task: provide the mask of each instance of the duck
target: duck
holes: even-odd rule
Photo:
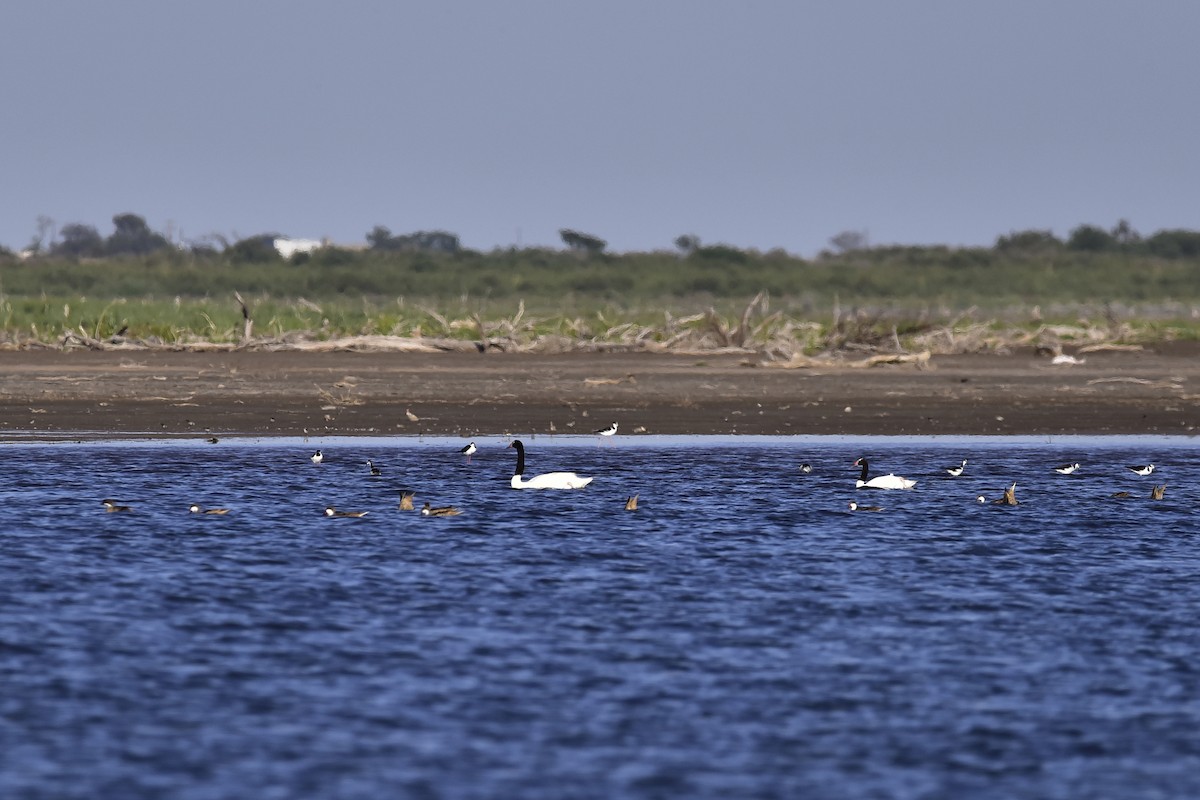
[[[1151,500],[1163,500],[1165,495],[1166,484],[1152,487]]]
[[[401,490],[401,496],[399,504],[399,510],[408,511],[414,510],[413,499],[415,492],[408,490]]]
[[[1155,465],[1151,463],[1150,464],[1139,466],[1131,466],[1125,467],[1129,470],[1140,476],[1147,476],[1153,473],[1155,469]]]
[[[524,444],[520,439],[511,441],[509,447],[517,449],[517,462],[510,484],[513,489],[580,489],[592,482],[593,478],[580,476],[573,472],[554,472],[537,475],[527,480],[523,477],[525,462]]]
[[[198,513],[214,515],[225,515],[229,513],[229,508],[214,508],[204,509],[197,504],[192,504],[189,508],[190,513]]]
[[[113,499],[104,499],[100,502],[104,505],[106,513],[130,512],[134,509],[131,506],[118,504]]]
[[[811,474],[812,470],[811,464],[807,463],[802,463],[799,469],[800,473],[806,475]]]
[[[1080,468],[1080,464],[1077,462],[1072,463],[1067,463],[1054,468],[1055,473],[1066,475],[1072,474]]]
[[[850,501],[848,504],[849,511],[881,512],[883,508],[879,506],[869,505],[861,505],[854,501]]]
[[[957,477],[964,473],[967,460],[963,459],[960,464],[956,466],[946,467],[945,470],[951,477]]]
[[[1015,491],[1016,483],[1014,482],[1009,488],[1005,489],[1001,497],[991,502],[997,505],[1003,505],[1014,506],[1019,504],[1015,496]]]
[[[460,449],[460,453],[465,456],[467,464],[471,463],[471,456],[477,452],[476,444],[472,441]]]
[[[634,495],[627,497],[623,510],[630,511],[634,511],[638,509],[638,503],[639,495]]]
[[[371,459],[367,459],[366,463],[367,463],[372,477],[378,477],[382,475],[381,470],[375,465]]]
[[[1127,491],[1119,491],[1111,494],[1110,497],[1116,499],[1126,499],[1131,497],[1131,493]]]
[[[979,494],[976,498],[976,502],[980,504],[985,504],[987,501],[985,495]]]
[[[854,462],[854,466],[862,466],[860,478],[856,482],[856,488],[893,489],[911,489],[916,486],[916,481],[908,479],[892,474],[877,476],[868,480],[868,460],[864,457],[860,457]]]
[[[364,517],[370,512],[364,511],[344,511],[338,510],[331,506],[325,508],[325,517],[335,517],[358,518]]]
[[[322,463],[324,457],[321,450],[316,450],[310,457],[311,463],[318,464]]]
[[[421,515],[426,516],[453,516],[461,514],[460,510],[453,506],[437,507],[431,507],[430,502],[425,502],[421,510]]]

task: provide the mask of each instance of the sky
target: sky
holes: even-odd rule
[[[359,245],[377,224],[399,234],[438,229],[453,232],[470,248],[562,246],[558,231],[566,227],[603,238],[614,252],[670,249],[680,234],[696,235],[705,243],[814,256],[842,231],[860,232],[873,244],[989,245],[1011,230],[1048,229],[1063,238],[1080,223],[1111,227],[1124,218],[1143,234],[1170,228],[1200,229],[1199,3],[1188,0],[752,0],[737,2],[690,0],[452,0],[427,3],[222,0],[19,0],[0,6],[0,245],[20,250],[35,237],[39,216],[111,232],[113,215],[130,212],[182,242],[270,233]]]

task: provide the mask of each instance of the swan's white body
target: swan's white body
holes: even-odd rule
[[[573,472],[556,472],[540,474],[528,479],[523,478],[524,466],[524,444],[519,440],[514,440],[509,446],[517,449],[518,459],[514,474],[511,479],[510,484],[513,489],[582,489],[594,479],[590,477],[582,477]]]
[[[892,474],[883,475],[868,479],[868,461],[864,458],[860,458],[854,462],[855,467],[861,465],[862,469],[860,477],[856,482],[856,488],[889,489],[911,489],[915,487],[916,481]]]

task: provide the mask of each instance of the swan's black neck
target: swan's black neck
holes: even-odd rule
[[[525,463],[524,444],[519,440],[515,440],[509,445],[517,450],[517,461],[514,473],[515,476],[519,476],[523,475]]]
[[[868,461],[864,458],[860,458],[859,461],[862,466],[860,480],[866,483],[868,474]]]

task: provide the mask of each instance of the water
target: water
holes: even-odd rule
[[[527,440],[530,473],[570,468],[597,479],[580,492],[517,492],[507,488],[514,452],[486,439],[468,467],[453,440],[364,440],[2,445],[6,463],[0,560],[0,796],[7,798],[377,798],[614,797],[1139,798],[1200,796],[1200,582],[1197,441],[1188,439],[618,439]],[[865,452],[874,468],[920,480],[912,492],[854,492],[852,460]],[[396,509],[399,488],[464,511],[458,518],[426,518]],[[1015,479],[1020,507],[976,504],[977,493],[993,498]],[[325,505],[371,512],[363,519],[326,519]],[[227,517],[187,514],[191,502],[233,509]],[[1055,476],[1049,467],[1078,459],[1084,466],[1077,476]],[[131,514],[104,514],[103,496],[135,506]],[[848,512],[851,498],[886,506],[882,513]],[[1152,461],[1160,468],[1142,479],[1122,467]],[[968,471],[954,480],[939,471],[963,458]],[[1151,485],[1166,482],[1166,500],[1149,500]],[[366,457],[383,467],[383,478],[369,478]],[[638,493],[640,510],[624,512],[625,496]],[[319,445],[327,463],[307,461]]]

